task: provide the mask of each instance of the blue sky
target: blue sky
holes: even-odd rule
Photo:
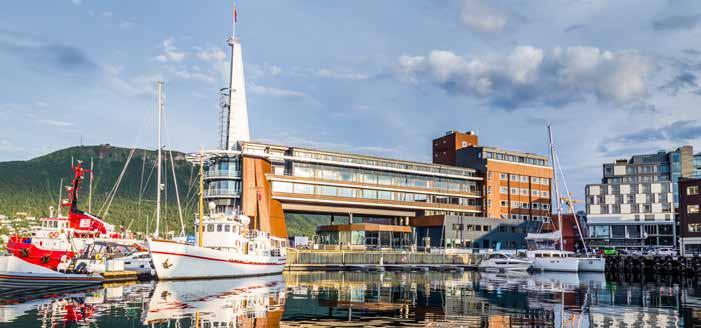
[[[701,134],[698,75],[701,70],[701,1],[457,1],[255,1],[239,1],[239,35],[242,40],[252,138],[261,141],[371,154],[429,162],[431,139],[449,130],[478,130],[482,144],[543,154],[547,153],[546,122],[552,124],[569,187],[581,196],[584,184],[599,181],[603,162],[642,152],[653,152],[686,144],[698,145]],[[166,81],[167,147],[185,151],[216,147],[218,88],[225,87],[232,4],[228,1],[113,1],[73,0],[37,1],[6,1],[0,14],[0,161],[26,159],[79,143],[92,144],[108,143],[123,146],[155,147],[155,80]]]

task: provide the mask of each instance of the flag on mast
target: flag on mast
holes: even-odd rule
[[[237,20],[237,10],[235,5],[234,7],[234,21],[236,24]]]

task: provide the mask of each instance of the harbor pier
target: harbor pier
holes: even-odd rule
[[[286,271],[306,271],[311,270],[334,271],[342,270],[351,271],[382,271],[386,270],[401,271],[455,270],[476,269],[480,257],[475,254],[459,254],[429,253],[394,251],[359,251],[347,250],[327,251],[305,250],[288,250]]]

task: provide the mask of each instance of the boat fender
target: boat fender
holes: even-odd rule
[[[102,258],[101,253],[100,255],[99,253],[95,255],[95,260],[96,260],[100,261]]]
[[[661,268],[661,264],[659,263],[655,263],[653,267],[653,268],[655,271],[659,271]]]
[[[628,261],[627,263],[626,261],[625,267],[626,269],[631,270],[635,267],[634,266],[632,262],[633,261]]]
[[[20,255],[23,257],[28,257],[30,253],[29,249],[27,248],[22,248],[20,251]]]
[[[671,262],[667,262],[665,266],[666,270],[671,271],[673,270],[673,264]]]
[[[639,262],[637,265],[637,269],[642,271],[643,270],[645,269],[645,263],[643,262]]]
[[[47,255],[41,257],[41,262],[45,264],[49,263],[50,259],[51,258]]]
[[[74,269],[75,272],[78,273],[82,273],[86,272],[86,268],[87,266],[85,262],[80,262]]]

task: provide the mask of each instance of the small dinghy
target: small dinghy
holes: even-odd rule
[[[103,283],[103,276],[92,274],[62,273],[51,270],[42,266],[30,263],[14,256],[0,256],[0,290],[13,289],[40,289],[60,287],[71,287],[78,286],[97,285]]]

